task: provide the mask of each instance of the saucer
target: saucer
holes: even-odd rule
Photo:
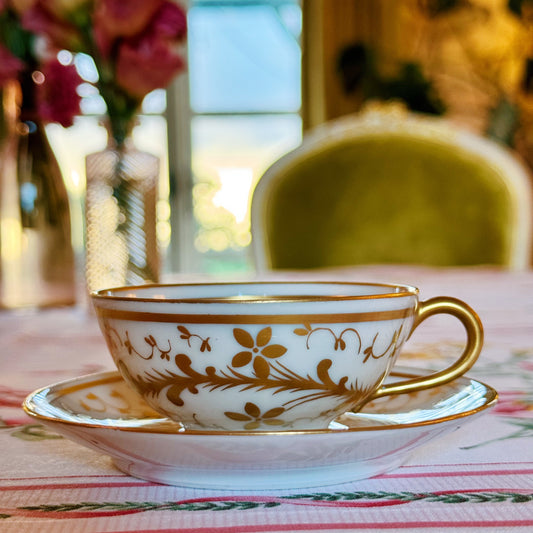
[[[156,413],[124,382],[118,372],[103,372],[66,381],[37,390],[27,397],[23,406],[25,411],[58,433],[78,443],[109,455],[119,469],[130,475],[154,482],[190,487],[238,490],[251,490],[312,487],[343,483],[372,477],[400,466],[414,449],[456,429],[496,404],[497,392],[487,385],[466,377],[420,392],[383,398],[367,404],[362,412],[343,414],[323,430],[266,432],[193,431]],[[424,375],[423,371],[409,368],[392,372],[392,379],[398,379]]]

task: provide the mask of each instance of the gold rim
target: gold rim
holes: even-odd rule
[[[316,323],[351,323],[403,319],[416,313],[414,307],[388,311],[380,311],[363,313],[285,314],[260,315],[254,314],[191,314],[169,313],[155,313],[143,311],[136,311],[117,309],[113,309],[97,307],[96,312],[100,318],[111,318],[121,320],[134,320],[138,322],[182,323],[195,324],[289,324]]]
[[[39,395],[43,396],[53,395],[54,400],[70,393],[99,385],[119,382],[124,380],[119,373],[113,371],[85,377],[87,380],[77,384],[78,378],[39,389],[30,394],[23,403],[23,409],[29,415],[39,420],[59,424],[96,429],[106,429],[140,433],[188,436],[237,436],[242,437],[307,435],[328,434],[343,434],[367,431],[377,431],[412,428],[438,424],[467,417],[481,412],[494,406],[498,399],[497,391],[484,383],[465,377],[459,378],[455,381],[467,380],[482,386],[486,389],[482,398],[485,402],[478,407],[463,412],[428,420],[421,420],[417,422],[392,424],[341,429],[299,430],[273,431],[209,431],[189,430],[182,428],[179,423],[163,417],[145,420],[153,420],[154,425],[172,424],[172,428],[151,427],[148,425],[140,427],[114,426],[59,418],[39,413],[32,408],[33,399]],[[407,372],[400,372],[392,370],[391,377],[414,378],[421,375]]]
[[[391,289],[391,291],[381,294],[353,295],[295,295],[268,297],[268,303],[314,301],[345,301],[416,296],[419,292],[417,288],[409,285],[365,282],[319,281],[268,281],[252,282],[247,281],[243,282],[221,282],[150,284],[128,286],[103,289],[91,292],[90,296],[96,301],[101,300],[172,303],[188,303],[192,304],[207,303],[227,303],[232,304],[257,303],[257,300],[245,301],[232,297],[182,298],[161,299],[150,297],[143,297],[122,295],[118,293],[140,289],[154,289],[159,288],[163,289],[177,287],[212,287],[223,286],[227,287],[240,285],[245,286],[272,285],[303,285],[307,284],[349,286],[374,287]],[[401,290],[401,292],[393,292],[392,289]],[[264,297],[260,297],[264,301]]]

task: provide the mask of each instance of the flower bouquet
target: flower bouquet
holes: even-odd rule
[[[123,144],[135,122],[135,118],[145,96],[153,90],[166,87],[175,76],[184,69],[185,64],[180,48],[186,38],[186,14],[178,4],[169,0],[24,0],[29,6],[23,13],[23,24],[26,29],[46,39],[48,45],[58,50],[65,49],[75,53],[85,53],[93,59],[98,75],[95,84],[107,107],[107,118],[111,135],[119,146]]]
[[[23,24],[26,29],[44,38],[49,46],[57,50],[66,49],[74,54],[83,53],[91,57],[99,75],[94,83],[107,107],[104,122],[107,128],[109,141],[107,150],[87,156],[86,237],[86,276],[89,289],[159,280],[159,258],[156,235],[156,206],[159,166],[157,157],[136,150],[131,140],[131,134],[144,97],[153,90],[166,87],[176,75],[184,69],[185,63],[180,48],[186,37],[186,14],[178,4],[170,0],[27,0],[31,6],[24,11]]]

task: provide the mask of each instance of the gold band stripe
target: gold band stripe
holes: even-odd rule
[[[97,315],[102,318],[111,318],[121,320],[131,320],[139,322],[146,322],[204,324],[283,324],[322,323],[346,323],[367,322],[400,319],[413,315],[415,308],[409,308],[394,310],[358,313],[296,314],[285,315],[275,314],[271,315],[235,314],[222,315],[218,314],[200,314],[158,313],[96,308]]]

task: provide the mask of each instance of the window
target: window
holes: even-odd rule
[[[189,0],[188,74],[179,76],[167,93],[161,89],[146,96],[134,135],[136,147],[161,157],[160,202],[158,208],[158,234],[166,271],[187,271],[217,273],[246,271],[252,267],[248,251],[251,238],[249,210],[253,190],[263,171],[276,159],[301,142],[301,53],[300,49],[301,11],[299,0]],[[83,115],[77,118],[74,126],[66,130],[55,124],[48,125],[47,130],[62,169],[71,201],[73,243],[80,260],[84,249],[84,231],[85,155],[106,148],[106,130],[98,124],[98,117],[105,112],[105,105],[91,84],[81,86]],[[91,59],[80,54],[75,58],[80,75],[90,82],[96,75]]]
[[[263,171],[276,159],[301,142],[301,122],[299,114],[301,101],[301,56],[299,40],[301,28],[301,10],[297,0],[232,1],[228,0],[192,0],[189,9],[189,52],[188,69],[190,108],[186,110],[182,104],[169,118],[172,139],[172,120],[190,121],[190,129],[175,124],[176,138],[183,152],[183,141],[178,137],[190,131],[190,143],[192,176],[186,176],[186,165],[175,162],[177,178],[176,195],[191,194],[190,203],[175,197],[174,208],[181,211],[173,221],[182,228],[174,234],[174,269],[214,273],[246,271],[252,267],[247,247],[251,241],[249,210],[253,190]],[[183,100],[187,92],[179,83],[175,89],[177,98]],[[188,233],[192,239],[178,237]],[[170,147],[171,153],[175,145],[171,139]]]

